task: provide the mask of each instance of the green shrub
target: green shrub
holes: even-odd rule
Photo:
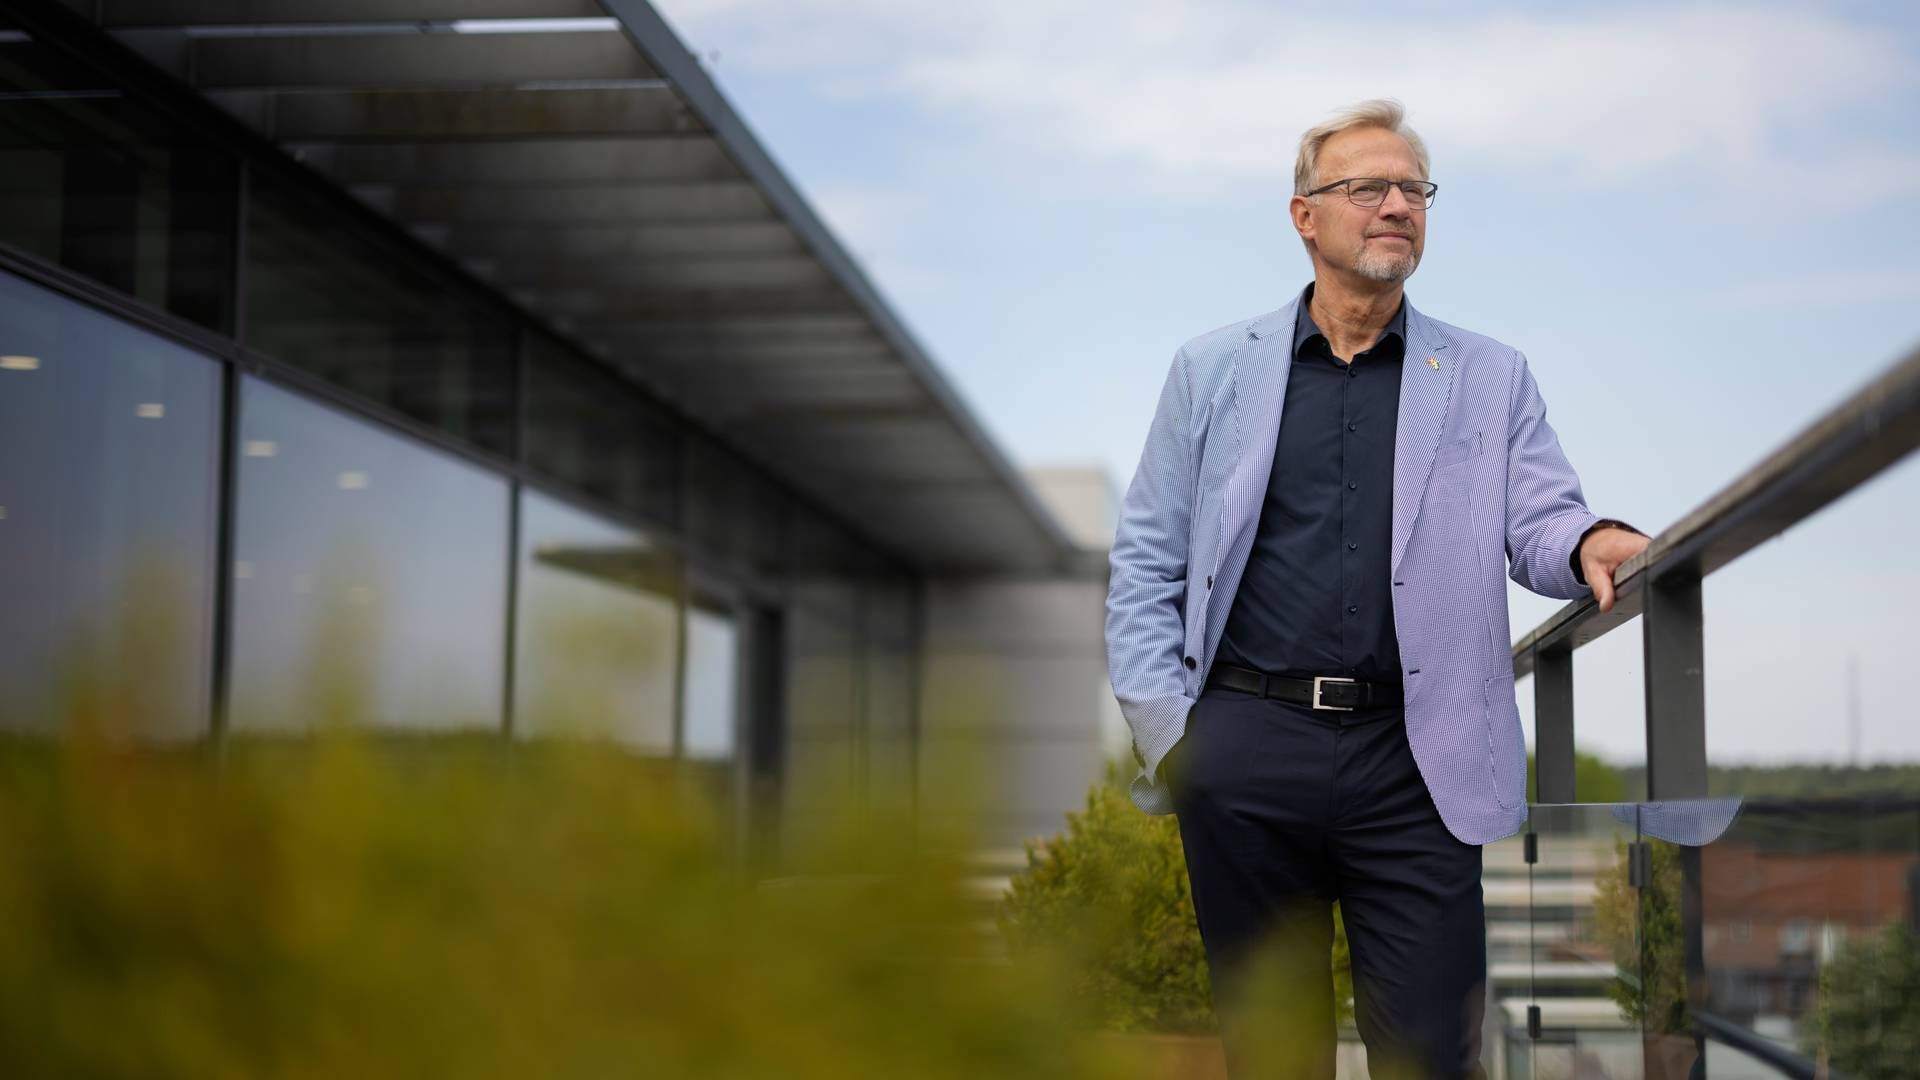
[[[1668,1034],[1691,1030],[1687,1016],[1685,959],[1681,912],[1683,879],[1678,845],[1649,839],[1651,882],[1644,890],[1630,884],[1630,852],[1627,840],[1615,839],[1613,863],[1595,876],[1594,930],[1599,941],[1606,944],[1617,969],[1627,977],[1612,980],[1606,989],[1626,1020],[1648,1032]]]
[[[1807,1055],[1825,1059],[1831,1067],[1863,1080],[1912,1076],[1915,1062],[1920,1059],[1920,945],[1906,923],[1895,923],[1866,939],[1845,948],[1820,973],[1818,1002],[1803,1040]]]
[[[1579,801],[1589,803],[1607,803],[1628,801],[1630,785],[1623,770],[1588,752],[1575,750],[1575,796]],[[1527,754],[1527,794],[1529,802],[1539,802],[1536,757],[1531,749]]]
[[[1064,832],[1050,839],[1026,843],[1027,869],[1015,876],[996,920],[1017,962],[1064,957],[1078,996],[1096,1010],[1100,1024],[1121,1031],[1199,1032],[1215,1029],[1204,951],[1198,930],[1176,817],[1146,815],[1133,806],[1125,789],[1132,770],[1117,761],[1109,765],[1105,780],[1089,789],[1083,810],[1069,813]],[[1352,991],[1344,929],[1335,908],[1335,943],[1331,958],[1340,1021],[1351,1021]]]
[[[1130,1059],[1086,1035],[1092,1022],[1045,969],[982,964],[968,942],[964,863],[884,833],[851,831],[820,848],[807,874],[758,882],[734,860],[704,796],[676,770],[588,740],[509,747],[492,738],[389,739],[331,733],[309,739],[229,743],[221,760],[194,747],[171,751],[84,739],[0,742],[0,1054],[10,1076],[258,1077],[262,1076],[1083,1077],[1129,1076]]]

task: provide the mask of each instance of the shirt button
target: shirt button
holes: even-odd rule
[[[1357,430],[1356,425],[1350,423],[1347,425],[1347,429],[1349,432],[1353,432]]]
[[[1349,551],[1357,550],[1357,543],[1351,542],[1347,545]]]
[[[1186,667],[1191,670],[1197,668],[1197,662],[1194,657],[1189,656],[1184,658],[1183,662]]]
[[[1357,482],[1349,482],[1348,486],[1349,490],[1357,490]]]
[[[1357,605],[1349,605],[1347,608],[1347,613],[1352,614],[1357,613]]]

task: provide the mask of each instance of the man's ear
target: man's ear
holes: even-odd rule
[[[1306,197],[1295,195],[1290,199],[1289,210],[1292,223],[1303,240],[1312,240],[1313,224],[1312,217],[1313,205]]]

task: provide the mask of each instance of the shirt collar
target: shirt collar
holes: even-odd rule
[[[1309,282],[1298,299],[1293,342],[1293,352],[1296,357],[1307,341],[1315,335],[1325,336],[1311,316],[1309,306],[1315,283]],[[1388,335],[1398,335],[1403,344],[1406,339],[1405,327],[1407,303],[1403,293],[1402,301],[1384,330],[1380,340],[1384,341]]]

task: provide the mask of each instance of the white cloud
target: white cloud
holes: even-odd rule
[[[1920,298],[1920,272],[1859,269],[1816,271],[1790,276],[1770,278],[1724,287],[1706,298],[1715,306],[1731,310],[1834,308],[1898,300],[1913,301]]]
[[[1911,96],[1917,65],[1890,36],[1828,12],[1707,5],[1612,8],[1589,14],[1495,14],[1444,24],[1378,15],[1362,20],[1296,15],[1272,5],[1206,0],[1176,6],[1159,0],[982,0],[960,5],[909,4],[891,0],[680,0],[667,5],[692,40],[724,50],[730,64],[812,77],[827,94],[904,98],[970,126],[977,136],[1155,184],[1194,191],[1287,178],[1298,133],[1338,105],[1367,96],[1399,96],[1435,151],[1437,172],[1458,163],[1524,169],[1582,186],[1641,181],[1664,171],[1746,177],[1763,189],[1809,179],[1807,140],[1819,143],[1848,112]],[[1915,169],[1882,176],[1888,165],[1911,165],[1914,154],[1871,133],[1826,149],[1819,164],[1826,177],[1874,169],[1876,179],[1844,192],[1861,201],[1916,191]]]

